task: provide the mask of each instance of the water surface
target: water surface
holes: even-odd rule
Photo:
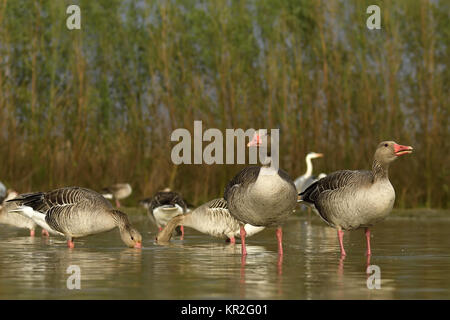
[[[126,248],[120,238],[117,230],[77,240],[74,249],[68,249],[64,238],[52,236],[48,239],[38,236],[30,238],[27,231],[0,225],[0,299],[450,299],[450,220],[445,218],[416,219],[391,217],[372,229],[372,256],[369,262],[365,256],[365,238],[362,230],[347,232],[344,238],[347,256],[344,260],[340,259],[336,231],[326,226],[316,217],[308,217],[306,213],[302,212],[292,217],[284,227],[284,255],[281,260],[278,255],[274,228],[266,230],[248,239],[247,244],[248,256],[243,260],[240,254],[240,244],[233,245],[186,228],[184,241],[177,236],[168,247],[154,244],[156,228],[150,224],[144,216],[132,216],[133,223],[144,236],[143,250]],[[366,269],[368,264],[379,266],[381,273],[381,289],[368,289]],[[68,290],[67,285],[67,268],[72,265],[79,266],[81,273],[81,289]]]

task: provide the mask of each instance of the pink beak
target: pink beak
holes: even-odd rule
[[[134,246],[134,248],[140,248],[138,249],[142,248],[142,243],[141,242],[137,242]]]
[[[252,146],[256,146],[260,145],[260,138],[259,134],[255,134],[253,137],[253,138],[247,145],[248,147]]]
[[[405,146],[397,144],[394,144],[394,151],[397,156],[401,156],[402,155],[411,153],[413,149],[411,146]]]

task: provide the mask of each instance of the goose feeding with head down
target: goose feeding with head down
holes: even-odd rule
[[[392,141],[384,141],[379,144],[375,152],[371,171],[361,170],[343,170],[332,173],[308,187],[304,192],[300,194],[301,198],[300,202],[313,207],[327,224],[337,229],[340,248],[342,257],[346,255],[343,244],[343,238],[344,230],[352,230],[365,227],[367,246],[367,255],[371,255],[370,240],[370,227],[387,217],[392,210],[395,199],[395,192],[388,176],[389,165],[400,156],[412,152],[413,147],[400,145]]]
[[[218,198],[210,201],[193,210],[192,212],[182,215],[178,215],[170,220],[162,231],[158,234],[157,239],[158,242],[168,242],[170,239],[174,229],[178,226],[184,226],[192,228],[202,233],[215,237],[225,239],[229,239],[231,243],[235,243],[235,237],[240,237],[240,229],[241,223],[232,216],[229,212],[226,200],[222,198]],[[255,234],[263,230],[265,227],[257,227],[247,224],[244,225],[245,232],[247,237]]]
[[[94,191],[88,189],[77,187],[66,187],[47,192],[41,192],[24,194],[8,201],[17,203],[17,207],[9,211],[19,213],[26,217],[30,218],[37,224],[51,233],[64,236],[67,238],[68,247],[73,248],[74,244],[73,239],[108,231],[118,227],[122,241],[129,247],[142,248],[142,238],[140,234],[130,223],[126,214],[113,208],[110,202],[106,200],[103,196]]]
[[[158,228],[158,231],[161,231],[164,226],[173,218],[177,216],[185,214],[187,211],[187,206],[184,200],[180,194],[176,192],[171,191],[170,188],[167,188],[162,191],[157,192],[152,198],[142,200],[140,203],[147,208],[148,212],[149,219],[155,223]],[[184,234],[184,229],[182,225],[180,227],[181,236],[185,235]]]
[[[119,200],[126,198],[131,195],[132,191],[132,188],[130,184],[126,183],[118,183],[102,189],[102,194],[105,198],[110,199],[114,199],[116,203],[116,208],[120,208],[121,205]]]
[[[288,174],[284,171],[272,165],[272,159],[269,150],[271,150],[271,140],[266,130],[259,129],[254,135],[252,139],[248,144],[249,147],[259,147],[260,154],[266,152],[266,157],[262,160],[263,166],[249,166],[240,171],[227,185],[225,189],[224,197],[228,204],[229,211],[232,216],[241,222],[240,232],[241,236],[242,254],[246,256],[245,240],[246,232],[244,226],[246,224],[261,227],[277,227],[276,233],[278,242],[278,253],[283,255],[282,240],[282,225],[288,217],[292,215],[297,201],[297,192],[294,183]]]
[[[301,176],[300,176],[296,179],[295,179],[294,183],[298,192],[302,192],[310,185],[319,179],[313,175],[313,170],[312,159],[323,157],[322,153],[311,152],[306,155],[305,160],[307,168],[305,173]]]

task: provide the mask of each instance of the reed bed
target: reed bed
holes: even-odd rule
[[[130,182],[135,189],[131,203],[167,186],[182,192],[189,201],[195,204],[221,195],[226,183],[243,165],[174,165],[170,157],[172,146],[170,135],[175,128],[186,128],[192,132],[194,120],[203,120],[203,128],[279,128],[281,141],[281,167],[295,177],[305,171],[304,155],[310,151],[323,152],[326,156],[314,163],[316,173],[344,169],[370,168],[372,156],[377,143],[387,139],[414,146],[415,153],[396,162],[391,169],[391,180],[397,192],[397,207],[449,208],[450,164],[449,95],[450,3],[446,1],[409,0],[405,1],[376,1],[381,9],[382,30],[368,30],[366,8],[374,1],[309,1],[303,0],[187,1],[52,1],[0,0],[0,179],[19,191],[42,190],[71,185],[85,186],[96,190],[113,182]],[[68,30],[66,9],[72,3],[81,7],[81,30]]]

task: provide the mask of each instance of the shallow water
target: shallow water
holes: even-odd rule
[[[347,232],[343,240],[348,255],[344,261],[340,259],[336,231],[324,225],[317,217],[302,212],[297,214],[285,225],[283,234],[284,256],[279,260],[274,229],[267,230],[247,239],[248,256],[244,261],[240,254],[240,244],[233,245],[186,228],[185,240],[181,240],[177,236],[168,247],[154,244],[156,228],[149,223],[144,216],[133,216],[133,223],[144,236],[144,249],[127,249],[121,241],[117,230],[75,241],[75,249],[67,249],[64,238],[52,236],[48,239],[38,236],[30,238],[27,231],[0,225],[0,299],[450,299],[450,220],[441,218],[426,219],[390,218],[372,229],[372,256],[369,264],[380,267],[381,289],[368,289],[366,269],[368,261],[365,256],[365,238],[362,230]],[[81,289],[68,290],[67,285],[67,268],[72,265],[80,266]]]

